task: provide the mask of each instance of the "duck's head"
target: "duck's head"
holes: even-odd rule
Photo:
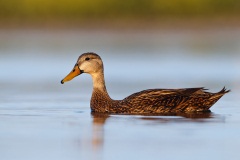
[[[79,56],[77,62],[73,68],[73,70],[61,81],[62,85],[63,83],[71,80],[75,77],[83,73],[87,73],[93,76],[95,74],[103,71],[103,63],[99,55],[95,54],[97,53],[85,53]]]

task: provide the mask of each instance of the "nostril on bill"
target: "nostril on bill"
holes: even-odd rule
[[[75,70],[74,68],[72,72],[75,72]]]

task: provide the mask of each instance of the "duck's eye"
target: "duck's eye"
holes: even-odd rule
[[[88,57],[84,59],[87,61],[91,59]]]

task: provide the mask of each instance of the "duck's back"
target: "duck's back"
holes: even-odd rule
[[[141,114],[150,113],[170,113],[185,112],[208,111],[210,107],[220,99],[227,92],[224,87],[219,93],[214,93],[206,92],[204,88],[185,88],[183,89],[150,89],[135,93],[127,97],[118,103],[118,106],[114,107],[113,108],[112,112],[119,113]]]

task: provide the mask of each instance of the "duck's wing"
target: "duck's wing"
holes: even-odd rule
[[[150,89],[135,93],[125,98],[122,102],[122,106],[129,106],[129,109],[133,112],[138,112],[143,113],[148,112],[157,113],[181,111],[185,110],[186,108],[190,106],[195,107],[190,109],[197,110],[202,107],[201,111],[202,110],[207,110],[224,94],[228,92],[225,88],[219,92],[218,93],[214,93],[206,92],[204,88],[200,87],[201,88],[193,88],[171,89]]]
[[[198,87],[200,88],[189,88],[173,89],[150,89],[141,91],[133,94],[125,98],[124,100],[136,99],[141,98],[139,99],[149,97],[153,98],[160,97],[168,96],[185,95],[190,95],[196,93],[194,94],[202,94],[207,93],[203,87]]]

